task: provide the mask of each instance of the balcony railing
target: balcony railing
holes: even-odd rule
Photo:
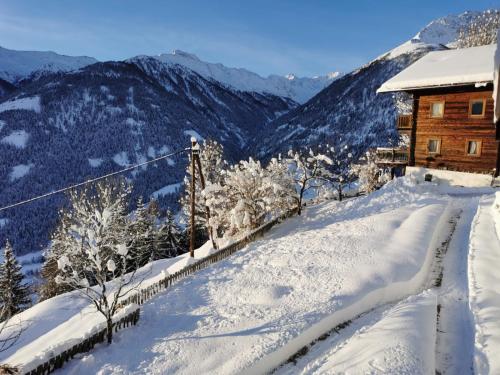
[[[409,115],[399,115],[397,119],[397,129],[400,130],[410,130],[412,126],[412,116],[411,114]]]
[[[401,148],[377,148],[376,153],[376,160],[378,164],[408,164],[408,150]]]

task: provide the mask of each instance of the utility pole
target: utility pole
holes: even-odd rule
[[[195,171],[195,158],[199,156],[200,148],[195,137],[191,137],[191,184],[190,189],[191,187],[190,196],[191,196],[190,209],[190,257],[194,258],[195,238],[195,189],[196,191],[195,184],[196,180]]]

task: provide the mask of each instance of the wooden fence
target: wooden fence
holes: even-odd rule
[[[93,349],[96,344],[104,342],[107,340],[106,331],[106,327],[91,336],[82,340],[82,341],[54,356],[44,363],[39,365],[34,369],[24,373],[28,375],[42,375],[49,374],[63,366],[65,362],[67,362],[72,359],[75,355],[87,352]],[[136,325],[139,319],[140,313],[139,306],[135,310],[113,323],[113,327],[115,332],[131,325]]]
[[[287,213],[278,217],[259,227],[243,238],[188,266],[174,273],[145,288],[141,289],[120,302],[119,307],[121,308],[133,303],[139,305],[143,304],[157,294],[166,289],[178,281],[194,273],[226,258],[243,248],[256,239],[261,237],[275,225],[292,216],[297,213],[297,209],[293,209]],[[106,339],[106,329],[104,329],[61,353],[51,358],[46,362],[38,366],[33,370],[23,373],[27,375],[44,375],[49,374],[62,367],[64,363],[72,359],[76,354],[88,352],[98,343],[103,343]],[[131,313],[114,323],[115,331],[136,324],[139,318],[139,308]]]

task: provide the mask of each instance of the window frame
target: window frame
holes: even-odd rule
[[[428,138],[427,141],[426,146],[427,154],[430,155],[439,155],[441,152],[441,145],[442,143],[441,138]],[[437,150],[434,152],[429,150],[429,145],[430,141],[437,141]]]
[[[466,139],[465,146],[465,155],[469,157],[480,157],[482,153],[482,140],[478,139]],[[472,154],[468,153],[469,145],[470,142],[476,142],[478,145],[478,153],[476,154]]]
[[[473,98],[469,100],[469,109],[468,113],[470,118],[484,118],[485,116],[486,102],[486,98]],[[482,113],[480,114],[472,114],[472,108],[473,102],[478,102],[481,101],[482,103]]]
[[[433,100],[435,101],[431,101],[429,107],[429,114],[430,118],[436,119],[440,118],[444,118],[445,106],[445,100]],[[442,111],[440,115],[438,116],[433,116],[433,105],[436,104],[442,104]]]

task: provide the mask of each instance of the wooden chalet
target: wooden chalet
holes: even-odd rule
[[[467,172],[499,174],[500,168],[500,138],[499,121],[494,114],[496,109],[493,94],[494,89],[497,97],[498,76],[494,72],[499,69],[495,62],[496,44],[463,49],[435,51],[429,53],[386,82],[378,89],[377,93],[403,91],[413,95],[413,110],[411,114],[399,116],[396,124],[399,132],[409,136],[409,150],[391,149],[379,149],[380,157],[389,164],[391,156],[397,163],[430,168]]]

